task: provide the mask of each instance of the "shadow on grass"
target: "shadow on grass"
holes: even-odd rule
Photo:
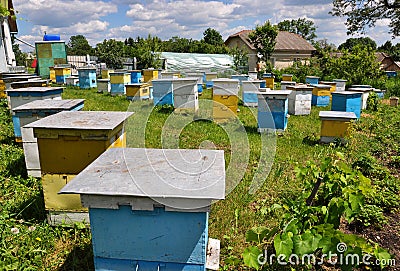
[[[319,138],[315,135],[314,134],[312,135],[307,135],[307,136],[303,138],[302,143],[310,146],[314,146],[320,144]]]
[[[93,271],[95,270],[94,266],[93,255],[92,245],[90,244],[86,244],[83,246],[76,246],[68,255],[65,261],[62,266],[61,266],[56,270],[61,271],[68,271],[72,270],[79,271]]]
[[[29,221],[37,223],[41,223],[46,220],[46,214],[44,200],[42,192],[41,191],[33,195],[29,198],[28,198],[18,207],[16,211],[18,219],[19,218],[21,218],[27,221]]]

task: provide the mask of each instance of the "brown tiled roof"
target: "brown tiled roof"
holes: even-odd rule
[[[302,51],[312,51],[316,50],[309,42],[297,34],[285,31],[279,31],[276,40],[275,50],[278,51],[295,51],[293,50]],[[228,37],[227,42],[231,38],[235,37],[239,37],[252,49],[256,49],[251,43],[248,37],[249,33],[253,30],[243,30]]]
[[[390,56],[383,52],[376,52],[375,55],[377,59],[378,62],[382,62],[385,58],[390,57]]]

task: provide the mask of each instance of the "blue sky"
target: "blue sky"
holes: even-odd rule
[[[106,39],[124,40],[129,37],[145,37],[149,34],[154,35],[166,40],[174,36],[196,39],[202,39],[204,30],[210,27],[220,32],[225,40],[229,35],[245,29],[254,29],[257,24],[261,24],[268,20],[275,24],[286,19],[306,18],[312,20],[317,28],[317,39],[326,39],[330,43],[338,45],[344,42],[347,38],[344,18],[333,17],[327,13],[332,9],[332,0],[226,0],[222,1],[192,0],[171,1],[161,0],[105,0],[101,1],[89,0],[13,0],[14,7],[18,12],[19,38],[32,44],[36,41],[41,40],[45,31],[49,34],[60,34],[62,39],[67,42],[72,35],[84,35],[92,46]],[[379,45],[392,38],[387,29],[388,21],[380,21],[375,28],[369,30],[366,36],[371,37]],[[29,47],[21,46],[24,51],[29,51]],[[396,39],[391,42],[396,44],[400,39]]]

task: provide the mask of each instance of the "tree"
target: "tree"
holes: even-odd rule
[[[78,35],[74,36],[71,36],[69,42],[68,41],[66,48],[68,56],[69,55],[80,55],[80,56],[89,54],[90,56],[93,52],[93,49],[88,42],[86,38],[82,35]]]
[[[305,18],[300,18],[296,20],[295,19],[291,20],[285,20],[281,22],[278,23],[278,29],[281,31],[286,31],[298,34],[302,36],[305,39],[311,42],[318,36],[315,34],[316,28],[313,21],[309,20]]]
[[[392,57],[394,61],[400,61],[400,43],[398,43],[395,45],[392,44],[391,41],[387,41],[377,49],[379,52],[383,52],[388,54]]]
[[[338,49],[336,47],[334,43],[328,43],[327,39],[322,39],[314,42],[313,45],[316,49],[318,54],[321,55],[323,51],[324,52],[332,52]]]
[[[274,49],[276,42],[276,38],[278,33],[277,26],[272,26],[268,20],[263,26],[256,25],[256,29],[249,33],[249,38],[251,42],[256,49],[259,55],[261,60],[263,60],[266,64],[266,70],[271,71],[273,67],[270,61],[270,57]]]
[[[371,78],[377,79],[381,78],[384,74],[380,67],[380,63],[376,61],[375,51],[361,45],[357,45],[353,47],[351,52],[345,49],[341,55],[335,57],[326,52],[320,60],[320,66],[324,77],[329,80],[335,78],[346,78],[349,85],[356,84],[362,84],[370,81]]]
[[[244,73],[246,72],[247,74],[248,70],[248,55],[247,53],[244,49],[237,47],[235,47],[231,49],[229,54],[233,57],[233,65],[234,70],[239,71]],[[247,71],[244,70],[246,70],[247,68]]]
[[[217,30],[210,28],[209,28],[205,30],[203,34],[203,38],[205,43],[216,46],[221,46],[225,43],[224,42],[221,35]]]
[[[348,49],[346,50],[352,51],[353,47],[354,47],[357,45],[368,47],[373,50],[377,50],[376,49],[377,46],[375,41],[368,37],[361,37],[357,38],[350,38],[348,39],[343,43],[339,45],[338,49],[341,50]]]
[[[104,40],[103,42],[96,45],[95,53],[101,62],[104,62],[110,68],[118,69],[123,67],[123,63],[122,58],[124,55],[124,43],[121,41],[117,41],[113,39],[109,39],[111,40]]]
[[[390,28],[389,32],[393,34],[393,36],[399,36],[400,32],[400,12],[397,11],[400,7],[400,1],[396,0],[333,0],[333,8],[330,13],[334,16],[347,17],[346,21],[347,31],[348,34],[365,33],[365,30],[370,27],[374,27],[376,22],[383,19],[390,19],[389,28]]]

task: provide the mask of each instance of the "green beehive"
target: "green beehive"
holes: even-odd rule
[[[55,66],[63,64],[67,64],[67,58],[65,42],[63,41],[36,41],[35,44],[37,58],[38,68],[38,72],[41,77],[49,78],[50,74],[50,69],[48,68]]]

